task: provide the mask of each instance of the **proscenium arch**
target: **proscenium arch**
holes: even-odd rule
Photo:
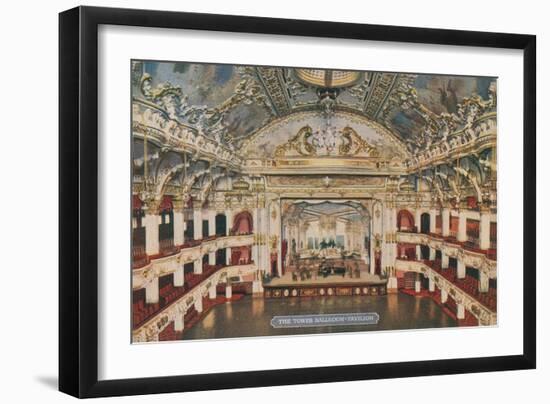
[[[295,133],[301,127],[310,124],[312,120],[324,119],[321,112],[317,111],[298,111],[281,117],[273,119],[250,135],[243,143],[241,147],[243,157],[248,157],[251,151],[262,149],[259,142],[262,137],[271,137],[274,132],[280,131],[286,135],[286,139],[281,139],[281,143],[287,142]],[[336,110],[333,117],[333,121],[341,118],[345,120],[349,126],[366,126],[392,146],[401,159],[406,160],[411,158],[410,152],[399,136],[381,124],[366,117],[356,112],[341,110]],[[289,127],[296,129],[294,133]]]

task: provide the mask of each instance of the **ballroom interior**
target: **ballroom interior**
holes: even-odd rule
[[[331,332],[497,325],[497,78],[385,72],[164,62],[133,60],[131,65],[132,99],[131,124],[132,162],[131,229],[132,343],[199,339]],[[273,314],[305,314],[374,311],[380,312],[380,325],[311,330],[273,330],[268,323]]]

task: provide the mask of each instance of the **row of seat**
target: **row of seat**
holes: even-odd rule
[[[434,261],[425,261],[425,263],[435,270],[459,288],[480,302],[491,310],[496,311],[497,305],[497,290],[490,286],[487,292],[479,292],[479,281],[470,275],[467,275],[463,278],[458,278],[456,274],[456,269],[450,268],[443,269],[442,270],[440,260]]]
[[[143,292],[138,296],[135,295],[133,300],[133,326],[136,327],[154,316],[164,308],[181,297],[215,272],[224,267],[223,265],[212,265],[204,264],[202,274],[188,273],[184,274],[184,285],[181,287],[174,287],[172,281],[160,287],[159,292],[159,302],[152,304],[145,303],[145,296]]]

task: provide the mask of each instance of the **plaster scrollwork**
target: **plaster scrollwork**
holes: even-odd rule
[[[269,102],[254,74],[253,67],[238,67],[241,79],[237,84],[232,95],[221,104],[216,107],[189,105],[188,97],[179,86],[175,86],[168,82],[164,82],[153,88],[152,76],[145,72],[140,81],[141,93],[146,99],[165,111],[169,118],[195,128],[200,134],[204,134],[221,143],[224,138],[229,135],[228,128],[225,118],[228,113],[241,103],[246,105],[255,104],[262,105],[270,112]],[[229,147],[233,147],[232,142],[226,142]]]

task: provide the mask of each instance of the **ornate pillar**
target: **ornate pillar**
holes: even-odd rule
[[[203,310],[202,295],[197,298],[199,299],[196,299],[194,304],[195,308],[198,313],[202,313]]]
[[[226,265],[231,265],[231,249],[232,248],[228,247],[226,249]]]
[[[450,209],[447,207],[443,207],[442,210],[442,236],[447,237],[449,236],[450,226]]]
[[[226,299],[231,299],[232,297],[232,286],[229,284],[228,283],[225,289],[225,295]]]
[[[259,233],[259,226],[258,209],[257,208],[253,209],[252,208],[253,228],[253,232],[255,235],[251,250],[252,257],[252,261],[253,261],[255,265],[259,267],[260,263],[259,262],[259,254],[258,241],[257,237]]]
[[[417,228],[417,232],[420,233],[421,231],[421,216],[422,212],[420,208],[417,208],[415,211],[415,225]]]
[[[465,278],[466,274],[466,270],[465,265],[461,257],[457,258],[457,278],[461,279]]]
[[[375,275],[376,271],[376,267],[377,255],[380,256],[380,260],[382,260],[382,253],[383,255],[382,247],[384,235],[384,228],[383,224],[384,216],[384,208],[382,204],[378,201],[373,203],[372,210],[373,215],[372,220],[371,247],[371,252],[370,273]]]
[[[418,243],[416,246],[416,260],[418,261],[422,260],[421,249],[421,247]]]
[[[160,217],[156,206],[151,205],[147,208],[144,220],[146,244],[146,255],[155,255],[159,253],[159,225]]]
[[[216,299],[216,285],[212,285],[209,289],[209,299],[214,300],[212,299]]]
[[[179,311],[178,311],[175,316],[174,321],[174,330],[178,332],[180,332],[184,330],[184,313],[182,313]]]
[[[442,249],[441,254],[441,268],[443,269],[447,269],[449,266],[449,257]]]
[[[430,220],[430,227],[429,229],[430,233],[435,233],[436,231],[436,220],[437,212],[436,208],[432,207],[429,212]]]
[[[209,209],[211,210],[208,210],[208,236],[214,236],[216,233],[216,224],[215,222],[216,212],[217,211]]]
[[[466,211],[460,208],[459,213],[459,220],[458,227],[457,240],[462,242],[467,241],[466,224]]]
[[[457,303],[457,319],[461,320],[465,318],[465,308],[463,304],[461,303]]]
[[[173,276],[173,283],[174,287],[180,287],[184,285],[184,264],[176,264],[177,268]]]
[[[430,212],[429,210],[430,221],[430,225],[429,229],[430,233],[436,233],[436,220],[437,212],[435,208],[436,207],[431,207]],[[429,251],[429,257],[430,261],[434,261],[436,256],[436,252],[434,248],[430,246]]]
[[[260,269],[267,272],[267,273],[271,273],[270,254],[270,249],[268,237],[269,229],[269,218],[268,209],[264,200],[263,205],[260,210],[262,227],[261,230],[261,247],[262,265]],[[303,242],[306,243],[306,241]]]
[[[225,212],[226,220],[226,235],[229,237],[232,226],[233,218],[232,211],[230,207],[226,206]]]
[[[193,204],[193,224],[194,236],[194,240],[200,240],[203,238],[202,227],[202,201],[194,201]]]
[[[213,251],[208,253],[208,261],[209,265],[215,265],[216,263],[216,251]]]
[[[420,293],[421,291],[421,282],[419,278],[419,274],[416,274],[415,287],[415,291],[416,293]]]
[[[158,303],[159,301],[159,280],[158,276],[156,276],[145,286],[146,292],[146,303]]]
[[[490,213],[489,209],[483,208],[480,213],[480,219],[479,240],[481,249],[486,250],[490,248]]]
[[[173,214],[174,220],[173,224],[174,234],[174,245],[178,246],[184,243],[184,223],[183,203],[181,199],[176,199],[174,202],[174,210]]]
[[[436,252],[435,248],[430,247],[429,250],[429,259],[430,261],[434,261],[436,256]]]
[[[194,260],[194,273],[197,274],[202,274],[202,259],[200,258]]]
[[[484,293],[488,292],[489,290],[489,279],[488,275],[484,272],[480,270],[479,271],[479,292]]]
[[[435,283],[433,278],[431,277],[429,277],[429,290],[430,292],[434,292],[435,290]]]

